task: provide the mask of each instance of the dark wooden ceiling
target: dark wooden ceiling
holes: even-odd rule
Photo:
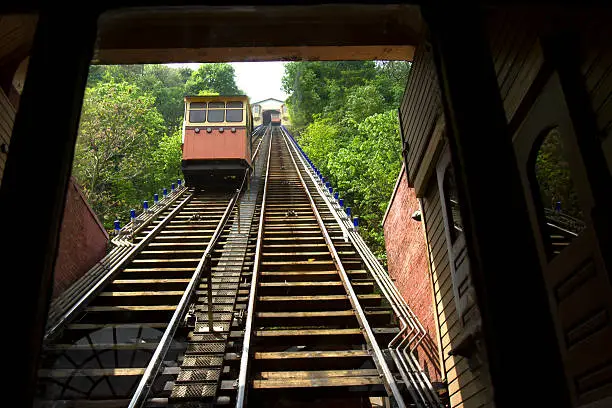
[[[98,47],[94,58],[94,62],[108,64],[176,62],[289,60],[363,60],[367,59],[410,60],[421,28],[421,18],[417,7],[406,5],[337,5],[309,6],[257,6],[197,7],[144,9],[140,8],[111,11],[102,15],[99,22]]]

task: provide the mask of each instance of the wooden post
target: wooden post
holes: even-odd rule
[[[543,278],[510,135],[508,129],[488,43],[483,28],[482,9],[470,3],[431,2],[421,8],[431,33],[431,38],[447,124],[447,130],[458,187],[458,192],[470,260],[472,277],[478,299],[496,407],[539,406],[570,407],[570,401]]]
[[[19,357],[19,362],[11,366],[11,393],[14,406],[32,406],[40,350],[46,322],[48,307],[53,287],[53,270],[57,252],[59,231],[72,163],[83,95],[96,35],[96,16],[81,10],[72,10],[69,14],[59,10],[55,12],[41,11],[38,22],[25,83],[14,125],[10,148],[0,192],[0,211],[4,236],[2,247],[5,286],[12,293],[4,297],[9,303],[4,309],[9,320],[5,325],[11,336],[11,353]]]

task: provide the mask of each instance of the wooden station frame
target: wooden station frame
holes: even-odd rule
[[[226,2],[221,8],[216,2],[112,1],[98,2],[95,10],[80,3],[69,11],[31,0],[0,5],[0,14],[30,15],[29,32],[11,48],[12,58],[0,58],[2,84],[12,77],[21,60],[29,56],[27,75],[14,123],[10,148],[0,191],[0,208],[4,230],[2,267],[7,288],[20,293],[18,297],[5,297],[5,310],[9,311],[4,325],[13,343],[11,351],[19,360],[10,364],[11,387],[14,406],[31,406],[39,353],[46,319],[62,211],[71,168],[81,106],[90,62],[110,64],[237,60],[412,59],[416,45],[423,43],[425,22],[429,32],[424,46],[430,47],[434,61],[452,163],[455,168],[473,284],[481,314],[484,343],[496,407],[539,406],[569,407],[574,405],[568,388],[528,211],[511,140],[512,129],[506,118],[483,21],[485,8],[511,6],[491,3],[423,1],[415,5],[335,2],[324,6],[297,1],[281,7],[266,1],[252,3]],[[582,155],[589,159],[588,176],[597,204],[593,211],[599,223],[596,232],[599,245],[611,245],[610,174],[600,147],[594,141],[598,128],[580,72],[572,22],[587,18],[609,18],[609,10],[594,9],[577,3],[560,27],[552,16],[538,23],[554,38],[548,59],[559,72]],[[500,234],[498,205],[510,199],[512,210],[504,213],[504,224],[513,226]],[[528,16],[553,7],[544,2],[522,10]],[[612,282],[612,251],[607,251],[602,260]],[[40,124],[49,124],[51,132],[40,132]],[[598,46],[609,54],[610,44],[602,43]],[[39,105],[52,94],[54,103]]]

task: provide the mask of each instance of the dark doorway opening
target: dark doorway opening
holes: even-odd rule
[[[270,124],[271,120],[271,115],[274,113],[278,115],[280,114],[280,111],[278,110],[268,110],[263,112],[263,125],[265,126]]]

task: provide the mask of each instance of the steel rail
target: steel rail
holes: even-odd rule
[[[264,134],[260,139],[255,151],[252,157],[252,161],[254,161],[256,158],[260,150],[260,148],[264,140],[267,133],[267,129],[264,129]]]
[[[249,294],[249,301],[247,311],[247,316],[241,356],[240,367],[238,382],[238,391],[236,403],[236,408],[241,408],[245,406],[245,402],[247,387],[247,376],[249,368],[249,358],[254,316],[256,294],[257,290],[257,281],[259,273],[259,266],[261,258],[263,232],[269,175],[270,173],[270,162],[271,154],[272,134],[270,133],[268,145],[268,153],[264,186],[258,230],[258,235],[250,287]]]
[[[89,288],[92,283],[98,280],[104,273],[108,271],[127,254],[134,245],[125,241],[117,240],[118,237],[113,237],[111,243],[116,246],[93,266],[80,278],[75,282],[63,293],[51,303],[49,310],[46,327],[49,329],[55,325],[60,317],[68,310],[75,301],[75,299],[79,299]],[[138,233],[143,228],[150,224],[152,220],[157,219],[158,215],[178,200],[186,190],[185,186],[175,191],[173,197],[164,198],[161,202],[155,205],[151,209],[151,213],[142,213],[139,217],[144,215],[142,228],[132,232],[132,236]],[[124,229],[131,229],[131,222],[124,227]]]
[[[343,285],[349,296],[349,298],[361,327],[365,331],[364,336],[370,347],[372,348],[374,361],[384,377],[386,383],[386,387],[393,396],[398,407],[402,408],[407,407],[405,403],[394,378],[385,360],[384,356],[360,304],[357,296],[350,282],[348,275],[336,250],[332,240],[322,219],[318,209],[297,165],[287,141],[287,136],[282,132],[283,140],[290,154],[290,157],[300,180],[301,184],[305,191],[320,228],[340,275]]]
[[[57,331],[61,327],[75,317],[76,314],[91,301],[93,297],[97,295],[110,281],[117,274],[124,268],[125,264],[131,261],[157,234],[160,230],[164,228],[169,221],[190,201],[193,195],[189,193],[186,198],[179,204],[137,244],[131,248],[127,255],[123,258],[111,269],[93,286],[52,326],[45,334],[43,341],[49,341]]]
[[[437,394],[433,389],[430,381],[421,368],[417,358],[411,352],[417,347],[426,335],[426,331],[416,316],[412,311],[386,273],[358,233],[354,229],[352,224],[340,206],[332,202],[331,198],[305,162],[303,157],[305,153],[298,149],[296,140],[281,126],[284,134],[293,141],[292,145],[295,152],[318,192],[328,207],[333,216],[340,225],[344,235],[348,237],[364,260],[369,272],[373,276],[403,326],[399,334],[389,343],[388,348],[392,358],[398,367],[401,376],[414,400],[422,402],[421,406],[442,406]],[[404,336],[404,338],[395,350],[394,344]],[[405,348],[400,352],[400,346],[406,342]],[[407,349],[412,345],[409,355]],[[417,343],[412,344],[418,338]],[[409,385],[413,385],[414,391]],[[341,218],[338,213],[342,214]]]
[[[399,370],[402,377],[415,401],[421,401],[423,406],[440,406],[439,400],[428,379],[420,367],[418,361],[412,354],[408,355],[405,348],[400,355],[399,344],[397,349],[393,349],[393,344],[404,335],[405,340],[410,340],[405,347],[409,346],[415,338],[421,336],[419,343],[426,334],[425,330],[405,302],[363,240],[360,235],[353,231],[352,225],[340,207],[335,208],[327,196],[327,192],[322,192],[322,185],[314,179],[313,173],[307,171],[317,190],[338,222],[340,223],[344,233],[350,240],[364,259],[370,273],[375,278],[385,297],[389,302],[402,325],[402,330],[389,344],[388,349]],[[299,156],[304,168],[308,169],[301,157]],[[338,217],[337,212],[342,213],[342,217]],[[405,332],[410,328],[409,334]],[[408,384],[414,386],[409,388]]]
[[[402,330],[389,344],[389,351],[399,370],[403,380],[415,388],[407,387],[416,402],[420,399],[423,406],[441,406],[438,396],[433,389],[429,380],[420,367],[418,361],[412,352],[408,356],[407,349],[415,338],[421,336],[413,347],[416,347],[427,333],[409,307],[369,249],[359,234],[353,231],[353,227],[340,206],[334,206],[326,194],[321,192],[322,187],[314,178],[313,174],[307,171],[316,188],[324,199],[337,221],[341,223],[342,229],[366,261],[366,265],[371,274],[376,280],[400,321],[402,325]],[[395,350],[393,345],[403,336],[408,337],[410,340],[400,354],[399,345]],[[299,156],[304,168],[308,170],[308,166],[304,162],[300,155]],[[411,337],[414,330],[418,330],[414,337]],[[338,217],[337,212],[341,213],[343,217]],[[409,334],[405,332],[410,328]]]
[[[124,256],[130,250],[131,246],[116,246],[81,277],[51,303],[47,319],[47,328],[51,327],[55,324],[57,319],[66,311],[75,300],[81,297],[83,292],[87,290],[89,286],[103,274],[112,268],[112,265]]]
[[[210,276],[210,257],[230,217],[244,187],[247,176],[246,172],[241,185],[232,197],[207,246],[189,282],[155,351],[132,397],[128,406],[130,408],[141,407],[145,403],[151,388],[167,352],[174,338],[175,333],[188,310],[189,303],[201,279],[203,271],[207,271]],[[211,300],[212,285],[209,279],[208,289],[209,305]]]

